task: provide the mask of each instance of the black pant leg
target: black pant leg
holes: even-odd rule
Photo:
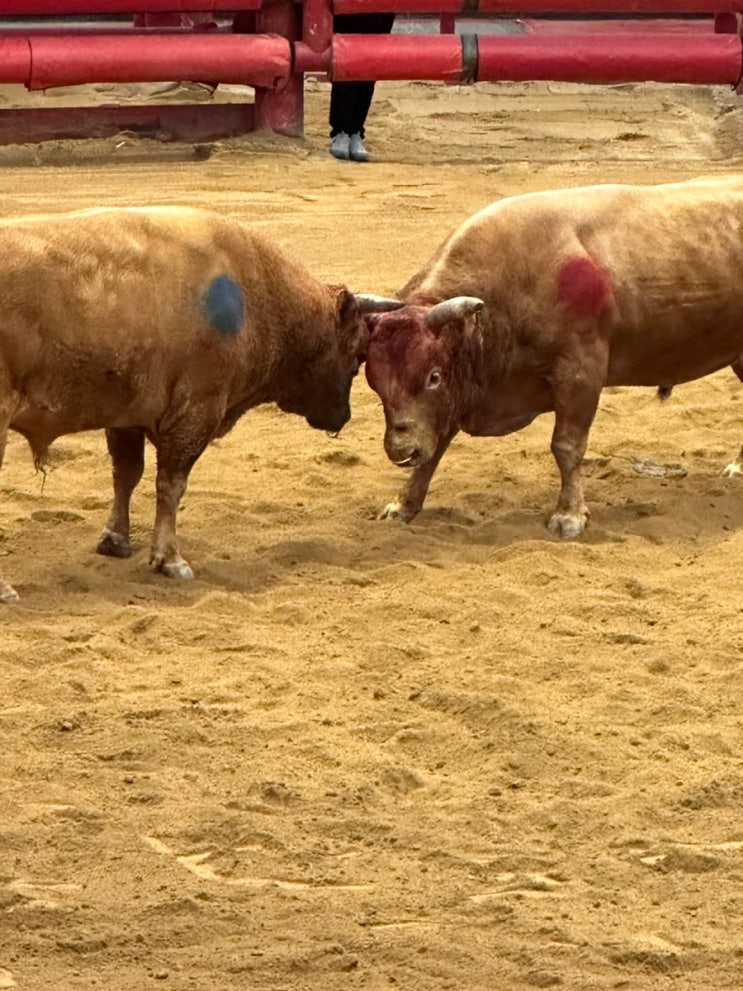
[[[341,82],[332,84],[331,90],[329,120],[332,137],[341,132],[349,134],[359,133],[363,138],[364,134],[364,126],[373,97],[374,87],[374,82]]]
[[[363,139],[365,133],[364,126],[372,101],[375,85],[374,81],[334,82],[331,88],[329,119],[331,137],[342,132],[350,134],[359,133]],[[373,14],[336,15],[333,22],[334,32],[353,34],[381,34],[391,32],[394,22],[395,14],[378,13]]]
[[[333,21],[333,29],[335,33],[354,34],[381,34],[390,33],[396,15],[388,13],[371,13],[369,14],[357,14],[335,15]]]

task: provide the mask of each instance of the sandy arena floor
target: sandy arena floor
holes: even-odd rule
[[[170,581],[147,570],[149,531],[154,508],[152,464],[135,498],[135,556],[123,562],[93,553],[109,505],[109,467],[103,436],[90,433],[61,439],[47,480],[35,474],[25,443],[14,435],[0,479],[0,566],[22,594],[21,605],[0,609],[0,988],[123,991],[382,991],[511,991],[534,988],[718,991],[740,987],[743,970],[743,606],[738,588],[743,552],[743,483],[721,479],[721,470],[743,441],[742,390],[731,371],[677,389],[661,409],[651,389],[606,392],[590,438],[586,489],[593,520],[584,540],[562,544],[549,539],[543,525],[557,495],[557,473],[548,449],[552,417],[503,439],[457,439],[438,472],[424,513],[407,528],[374,519],[402,480],[382,451],[382,410],[361,376],[353,390],[354,419],[336,441],[269,407],[251,412],[196,465],[180,517],[181,543],[198,576],[191,584]],[[306,141],[254,136],[199,150],[128,138],[0,149],[0,216],[110,204],[177,203],[213,207],[255,224],[327,281],[345,281],[355,290],[393,293],[457,223],[495,198],[524,191],[605,181],[656,182],[742,169],[743,104],[727,90],[697,87],[381,84],[368,125],[372,165],[338,163],[326,154],[327,85],[308,83]],[[647,460],[685,470],[647,477],[635,469]],[[64,91],[34,98],[56,105],[76,98]],[[25,97],[6,87],[0,106]]]

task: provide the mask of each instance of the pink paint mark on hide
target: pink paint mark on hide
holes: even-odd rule
[[[561,267],[557,276],[557,299],[569,306],[576,315],[583,316],[597,315],[608,307],[612,296],[611,287],[606,273],[586,257],[578,256],[567,259]]]

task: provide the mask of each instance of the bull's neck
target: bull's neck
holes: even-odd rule
[[[477,403],[480,396],[484,393],[492,393],[511,373],[516,363],[516,350],[513,345],[514,334],[507,320],[501,315],[491,316],[486,310],[483,316],[480,341],[462,349],[463,375],[463,387],[473,403]]]

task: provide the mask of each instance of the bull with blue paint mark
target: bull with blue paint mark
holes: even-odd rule
[[[55,437],[74,432],[104,427],[112,461],[114,492],[112,514],[98,546],[100,554],[129,556],[129,500],[143,473],[145,440],[150,439],[157,451],[156,512],[151,554],[152,567],[170,577],[191,578],[191,568],[178,551],[175,517],[193,465],[212,440],[225,434],[250,407],[274,401],[282,410],[303,415],[312,427],[337,433],[348,420],[350,385],[365,355],[368,336],[362,313],[401,304],[353,294],[345,287],[324,285],[265,239],[233,219],[205,211],[181,208],[97,209],[66,215],[0,221],[0,256],[4,261],[0,297],[0,464],[9,428],[26,437],[38,466]],[[0,602],[18,599],[11,585],[0,582]]]
[[[648,187],[604,185],[523,195],[498,201],[463,223],[400,292],[405,308],[368,319],[371,335],[365,373],[371,386],[382,398],[386,420],[385,449],[392,462],[413,470],[397,499],[382,510],[382,517],[410,521],[421,509],[436,467],[456,433],[498,436],[520,429],[545,412],[556,414],[551,446],[561,477],[560,497],[547,525],[554,535],[570,539],[583,532],[588,516],[581,481],[581,464],[603,387],[622,385],[657,386],[664,397],[675,384],[702,377],[728,365],[743,380],[743,178],[738,176]],[[743,472],[743,450],[725,473]]]

